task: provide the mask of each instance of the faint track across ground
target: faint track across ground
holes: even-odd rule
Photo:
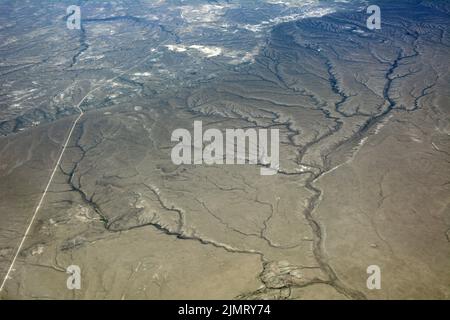
[[[151,57],[152,56],[146,56],[146,57],[125,71],[101,84],[95,87],[86,94],[75,107],[79,113],[77,117],[73,122],[71,126],[57,161],[53,169],[47,184],[41,197],[35,209],[24,235],[21,240],[17,249],[13,257],[10,265],[7,272],[2,281],[0,288],[0,292],[2,292],[7,281],[10,277],[10,275],[13,270],[14,265],[35,220],[40,209],[57,170],[62,160],[65,151],[70,141],[74,131],[77,125],[85,113],[82,109],[81,106],[88,97],[94,92],[108,84],[125,75]]]

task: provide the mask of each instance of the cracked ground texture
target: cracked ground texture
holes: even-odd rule
[[[450,75],[450,7],[425,1],[401,1],[384,6],[382,29],[370,33],[365,27],[366,13],[356,10],[343,10],[325,16],[281,23],[270,29],[252,62],[238,65],[168,52],[140,65],[132,72],[153,72],[154,65],[182,68],[186,63],[201,64],[207,79],[185,80],[180,76],[139,81],[125,73],[109,84],[108,72],[94,77],[85,67],[62,99],[66,105],[79,103],[92,88],[103,85],[79,105],[86,112],[78,123],[37,218],[22,249],[1,298],[52,299],[130,299],[224,298],[249,299],[450,299]],[[73,118],[71,112],[55,113],[41,125],[10,135],[12,120],[0,127],[8,134],[0,139],[0,222],[0,272],[5,274],[30,215],[41,194]],[[274,176],[261,176],[256,165],[174,165],[170,159],[172,131],[178,128],[192,129],[194,119],[203,121],[203,128],[278,128],[280,132],[280,171]],[[181,29],[154,28],[131,14],[120,19],[90,18],[80,39],[79,47],[67,61],[67,69],[73,69],[86,52],[109,50],[104,43],[94,43],[95,25],[109,23],[130,24],[134,37],[143,26],[163,43],[191,41]],[[65,267],[74,264],[82,269],[82,290],[67,291]],[[382,272],[382,290],[367,290],[367,266],[379,265]],[[114,57],[106,68],[118,68]]]

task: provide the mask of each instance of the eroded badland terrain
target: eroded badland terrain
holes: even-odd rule
[[[81,30],[66,29],[65,12],[68,2],[3,1],[1,22],[0,171],[0,273],[2,282],[50,178],[72,126],[76,122],[63,156],[0,295],[2,299],[260,299],[450,299],[450,7],[446,1],[377,1],[382,11],[382,29],[367,30],[365,3],[306,2],[301,6],[269,2],[117,1],[108,3],[80,1],[83,17]],[[194,121],[202,121],[204,128],[276,128],[280,130],[280,167],[277,175],[261,176],[257,165],[173,165],[171,133],[178,128],[192,129]],[[67,290],[67,266],[76,264],[81,270],[81,290]],[[369,265],[381,267],[381,290],[369,290],[366,285]],[[40,18],[29,21],[30,11]]]

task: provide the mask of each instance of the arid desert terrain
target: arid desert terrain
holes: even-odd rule
[[[1,299],[450,299],[450,4],[446,1],[196,1],[113,1],[0,1],[0,245]],[[194,121],[201,121],[204,129],[279,129],[279,167],[274,175],[260,175],[261,164],[173,164],[171,134],[180,127],[192,131]],[[381,29],[368,30],[366,7],[371,4],[381,7]],[[81,7],[81,29],[68,29],[66,8],[73,4]],[[81,288],[72,290],[67,287],[67,268],[73,264],[81,269]],[[381,273],[381,289],[367,288],[367,267],[376,265]]]

